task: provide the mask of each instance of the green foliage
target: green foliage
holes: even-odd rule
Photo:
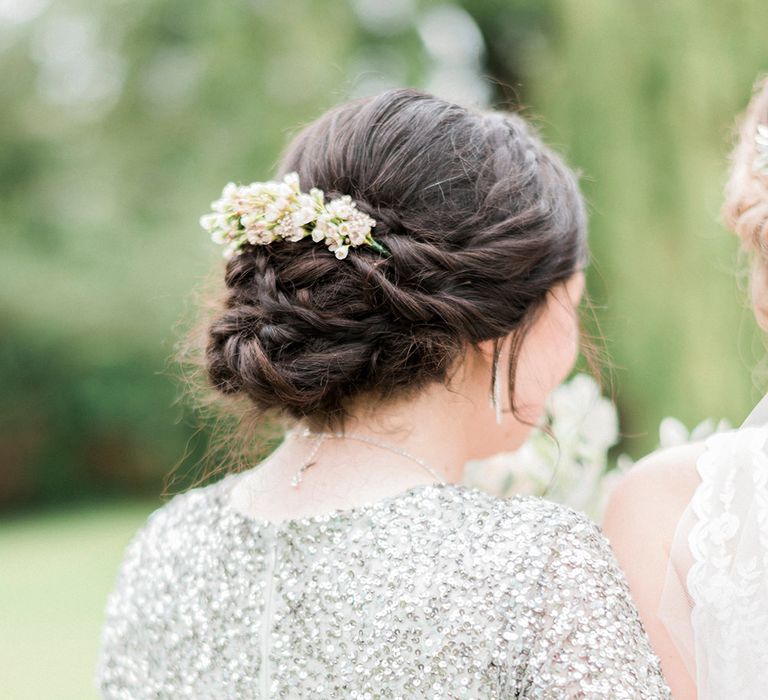
[[[0,401],[0,505],[33,500],[51,501],[115,489],[156,491],[161,480],[180,460],[182,471],[195,468],[204,448],[187,404],[178,405],[181,383],[174,380],[174,344],[184,333],[183,320],[194,316],[192,295],[223,262],[197,221],[228,180],[247,181],[268,177],[290,131],[355,90],[363,32],[343,4],[301,1],[288,13],[281,3],[195,3],[194,11],[181,1],[87,3],[58,0],[30,23],[4,29],[0,63],[9,107],[0,119],[0,333],[0,380],[5,390]],[[407,33],[400,42],[407,48],[413,37]]]
[[[675,415],[692,424],[707,416],[726,417],[738,425],[766,387],[753,387],[751,371],[763,354],[741,285],[736,239],[718,221],[734,117],[745,108],[757,75],[768,67],[768,50],[765,40],[766,5],[752,0],[724,3],[611,3],[565,0],[557,4],[553,32],[528,56],[530,99],[547,119],[544,127],[550,141],[565,148],[571,163],[584,170],[583,186],[591,205],[591,236],[595,261],[589,283],[600,310],[599,318],[617,369],[617,394],[624,433],[633,437],[628,446],[635,455],[654,447],[657,425],[664,415]]]
[[[154,490],[173,466],[194,467],[205,446],[173,374],[173,345],[183,332],[178,319],[191,317],[191,294],[222,261],[196,222],[227,181],[251,181],[268,175],[291,132],[332,104],[381,84],[423,84],[430,62],[418,34],[418,17],[439,2],[415,2],[408,23],[376,29],[355,10],[367,3],[297,0],[293,3],[144,0],[52,0],[34,20],[0,27],[0,58],[5,100],[0,122],[0,378],[0,504],[64,499],[116,489]],[[755,0],[709,3],[615,3],[575,0],[466,0],[461,3],[482,30],[487,48],[486,65],[500,102],[521,100],[537,115],[548,138],[585,172],[584,186],[592,206],[593,267],[590,284],[617,369],[617,398],[629,438],[621,447],[635,455],[652,446],[659,418],[671,412],[690,423],[710,414],[738,420],[757,396],[749,383],[755,333],[734,281],[736,245],[717,222],[729,125],[746,102],[752,80],[768,63],[764,33],[765,5]]]
[[[4,628],[0,640],[0,654],[4,660],[0,672],[4,699],[55,698],[59,700],[84,700],[98,695],[92,681],[96,664],[99,639],[107,596],[114,583],[126,544],[145,520],[154,505],[147,502],[122,502],[118,504],[103,504],[25,516],[4,521],[0,530],[0,559],[3,563],[3,574],[0,578],[0,619]]]

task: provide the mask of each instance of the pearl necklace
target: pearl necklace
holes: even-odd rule
[[[398,446],[376,440],[367,436],[353,433],[313,432],[307,428],[297,433],[291,429],[288,434],[297,434],[301,437],[310,437],[314,436],[319,438],[315,446],[309,456],[300,467],[289,483],[296,489],[302,479],[305,470],[314,464],[313,459],[325,438],[349,438],[358,440],[390,450],[415,462],[421,466],[436,479],[443,484],[447,483],[439,473],[422,459],[407,452]]]

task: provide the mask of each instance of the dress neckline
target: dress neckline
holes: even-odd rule
[[[234,477],[242,476],[243,472],[229,475],[222,480],[222,487],[227,480],[232,480],[227,488],[222,488],[219,499],[222,512],[252,526],[267,529],[295,529],[304,527],[331,523],[345,519],[356,518],[388,509],[421,493],[434,494],[450,489],[474,489],[464,484],[448,482],[438,482],[418,484],[399,492],[381,499],[362,503],[350,508],[338,508],[319,514],[281,520],[277,521],[260,518],[244,513],[236,508],[231,501],[231,492],[238,480]]]

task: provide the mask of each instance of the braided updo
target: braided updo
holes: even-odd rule
[[[745,248],[761,252],[765,263],[768,264],[768,174],[755,167],[758,154],[756,138],[758,124],[768,125],[768,75],[756,83],[753,96],[742,120],[739,132],[739,137],[733,151],[730,175],[725,188],[725,197],[722,211],[724,223],[740,237]]]
[[[574,174],[536,136],[520,116],[502,113],[477,113],[415,90],[400,89],[340,105],[305,128],[292,142],[282,158],[279,175],[296,170],[303,189],[321,188],[328,199],[348,193],[360,209],[377,220],[372,235],[393,254],[386,259],[367,247],[353,248],[344,261],[310,239],[250,247],[227,262],[225,304],[209,326],[205,365],[210,382],[221,393],[248,397],[257,410],[305,420],[316,430],[342,426],[352,401],[362,396],[385,400],[418,392],[431,382],[444,382],[470,345],[485,340],[520,336],[552,287],[568,278],[585,262],[586,213]],[[512,388],[514,352],[508,370]]]

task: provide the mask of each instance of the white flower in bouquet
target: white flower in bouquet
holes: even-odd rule
[[[728,420],[722,419],[716,423],[713,419],[709,418],[701,422],[690,431],[686,427],[681,421],[673,417],[666,417],[660,422],[659,433],[659,448],[666,448],[701,441],[713,434],[730,430],[732,426]]]
[[[657,449],[664,449],[702,441],[711,435],[732,429],[731,423],[726,419],[721,419],[716,422],[713,418],[708,418],[702,421],[689,431],[683,422],[676,418],[669,416],[662,419],[659,426],[659,437]],[[634,465],[634,461],[626,454],[619,455],[617,466],[621,472],[626,472]]]
[[[609,464],[608,453],[619,437],[617,409],[614,404],[600,393],[599,385],[588,375],[578,374],[551,393],[541,425],[533,431],[523,446],[514,452],[501,453],[488,459],[468,462],[464,474],[463,482],[501,497],[520,495],[542,496],[583,511],[599,521],[613,487],[635,463],[627,454],[620,454],[613,465]],[[710,435],[732,428],[727,420],[706,419],[689,431],[681,421],[668,416],[661,422],[659,430],[659,447],[664,448],[702,440]]]
[[[540,449],[543,445],[538,445],[533,441],[529,440],[518,450],[512,453],[501,453],[486,460],[477,460],[467,463],[464,475],[464,483],[503,497],[519,494],[541,494],[546,490],[552,479],[551,459],[546,455],[542,454]]]
[[[587,375],[579,374],[555,390],[550,397],[542,424],[539,428],[534,429],[525,444],[517,451],[499,454],[486,460],[469,462],[465,471],[464,482],[503,497],[520,494],[544,496],[590,513],[601,499],[600,482],[606,471],[608,450],[618,441],[618,421],[616,409],[611,401],[602,396],[596,381]]]
[[[551,429],[566,454],[578,459],[591,460],[596,457],[600,459],[604,458],[608,449],[615,444],[618,438],[618,420],[616,408],[612,402],[601,395],[598,384],[589,375],[579,374],[552,392],[547,409]]]
[[[282,181],[255,182],[247,185],[226,184],[221,197],[211,204],[212,212],[200,217],[200,225],[209,232],[213,242],[224,246],[223,255],[228,260],[244,251],[246,246],[267,245],[278,240],[297,242],[310,236],[315,243],[324,242],[337,259],[346,258],[350,247],[367,245],[389,257],[389,251],[372,237],[371,229],[377,224],[375,220],[357,208],[350,195],[343,195],[326,202],[323,190],[311,188],[309,193],[301,192],[298,173],[293,172],[285,175]]]
[[[662,420],[659,427],[659,440],[657,449],[663,449],[701,441],[714,434],[729,430],[733,427],[726,418],[718,421],[708,418],[702,421],[689,431],[685,424],[677,418],[667,416]],[[604,510],[611,492],[622,476],[634,466],[634,462],[627,454],[620,454],[617,460],[616,467],[605,474],[600,483],[600,493],[596,501],[594,510],[595,514],[601,514]]]

